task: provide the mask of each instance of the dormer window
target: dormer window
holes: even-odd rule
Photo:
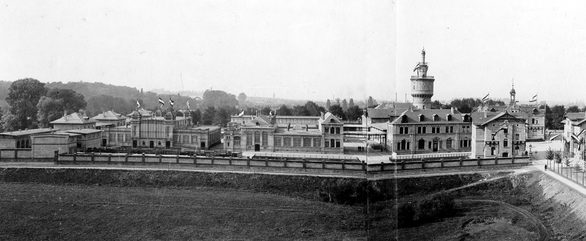
[[[419,121],[421,122],[425,120],[425,119],[424,115],[420,114],[418,117],[419,117]]]
[[[406,115],[403,115],[401,118],[401,123],[407,123],[408,121],[408,119]]]
[[[433,121],[439,121],[439,116],[436,114],[434,114],[433,117]]]
[[[464,122],[471,122],[471,117],[467,114],[462,117]]]
[[[452,115],[451,114],[447,114],[446,118],[448,122],[449,121],[452,121]]]

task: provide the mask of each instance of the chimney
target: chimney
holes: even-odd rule
[[[451,107],[451,114],[454,114],[455,112],[455,108],[453,107]]]

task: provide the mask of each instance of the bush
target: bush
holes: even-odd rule
[[[555,155],[554,151],[550,148],[548,148],[546,152],[546,159],[552,161],[550,160],[554,160],[555,156]]]
[[[406,227],[424,224],[425,223],[432,222],[439,219],[452,216],[454,214],[455,208],[454,198],[447,194],[440,193],[428,198],[415,202],[410,202],[401,204],[398,209],[398,223],[400,227]]]
[[[561,163],[562,159],[562,156],[560,152],[555,152],[554,154],[554,158],[556,163]]]

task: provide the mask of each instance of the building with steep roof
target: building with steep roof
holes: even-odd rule
[[[586,146],[585,142],[586,134],[586,112],[575,112],[573,113],[566,113],[563,121],[564,125],[563,135],[562,133],[563,147],[564,155],[569,158],[583,161],[586,156],[586,152],[585,150]]]
[[[111,111],[106,111],[99,114],[90,119],[96,121],[96,126],[107,126],[105,125],[112,126],[124,126],[127,118],[120,114],[110,110]]]
[[[66,114],[62,117],[56,120],[50,122],[50,125],[55,129],[63,130],[78,129],[94,129],[95,127],[96,121],[90,119],[86,116],[80,113],[76,112],[70,114]]]
[[[463,114],[453,108],[451,109],[414,109],[406,110],[394,120],[389,122],[387,132],[389,146],[387,148],[398,155],[432,153],[465,152],[470,151],[471,139],[471,124],[472,120],[470,114]]]
[[[414,107],[418,109],[431,109],[431,97],[433,96],[434,88],[434,77],[427,75],[428,68],[428,64],[425,59],[426,51],[423,49],[421,53],[422,57],[422,61],[417,64],[414,70],[418,74],[414,76],[411,76],[411,80],[413,103]]]
[[[472,136],[473,142],[470,158],[506,157],[527,156],[526,147],[527,133],[526,120],[518,117],[505,110],[498,113],[478,112],[473,114]]]

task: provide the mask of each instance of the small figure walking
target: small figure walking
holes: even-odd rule
[[[547,164],[545,164],[545,168],[544,168],[547,172]]]

